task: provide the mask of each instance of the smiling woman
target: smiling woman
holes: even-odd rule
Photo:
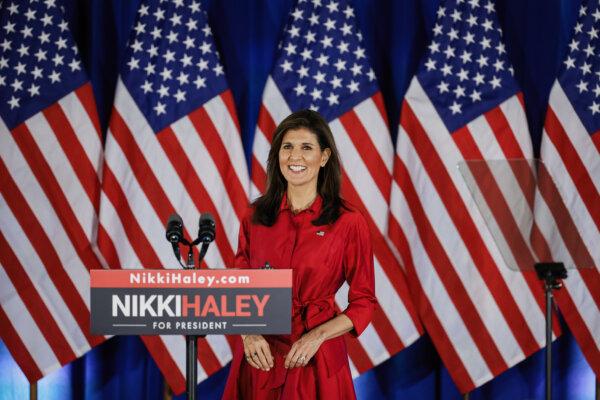
[[[267,164],[268,183],[266,193],[255,201],[242,223],[234,268],[259,268],[268,262],[274,268],[293,269],[291,335],[243,335],[237,342],[223,399],[351,399],[355,397],[343,334],[359,335],[369,323],[375,305],[373,257],[368,226],[363,216],[340,198],[340,161],[331,130],[323,118],[315,111],[303,110],[290,115],[276,128]],[[348,307],[341,313],[336,310],[334,296],[344,282],[348,283]]]

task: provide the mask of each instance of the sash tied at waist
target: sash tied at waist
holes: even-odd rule
[[[259,380],[265,380],[256,384],[263,388],[276,388],[284,384],[289,371],[290,375],[287,379],[298,379],[298,374],[293,370],[304,368],[300,367],[289,370],[284,366],[285,358],[290,350],[292,343],[298,340],[305,333],[331,319],[337,315],[333,295],[303,302],[293,298],[291,343],[282,340],[276,336],[268,336],[272,354],[275,359],[273,368],[269,372],[259,371]],[[337,373],[347,362],[347,354],[343,335],[324,341],[306,367],[315,366],[320,377],[327,378]]]

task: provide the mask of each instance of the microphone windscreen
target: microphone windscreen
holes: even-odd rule
[[[199,233],[198,235],[201,242],[207,243],[213,241],[215,237],[215,232],[216,226],[214,218],[211,213],[203,213],[200,218],[199,225]]]
[[[169,242],[174,243],[178,243],[183,237],[183,222],[181,217],[176,213],[172,213],[168,219],[166,226],[166,237]]]

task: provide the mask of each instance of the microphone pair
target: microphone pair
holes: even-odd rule
[[[180,215],[173,213],[168,219],[166,226],[166,238],[172,245],[175,256],[180,262],[179,242],[190,247],[190,252],[192,247],[202,242],[202,246],[200,254],[200,260],[202,260],[208,249],[208,245],[215,239],[216,231],[216,225],[213,216],[209,213],[202,213],[199,222],[198,237],[191,243],[184,237],[183,230],[183,221]]]

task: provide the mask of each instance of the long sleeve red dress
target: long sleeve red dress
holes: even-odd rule
[[[311,222],[320,214],[322,201],[318,196],[309,208],[297,214],[292,213],[284,196],[275,225],[269,227],[251,223],[251,209],[241,223],[238,247],[234,267],[239,268],[263,268],[267,262],[272,268],[293,269],[292,308],[292,335],[266,335],[274,361],[274,367],[267,372],[254,368],[246,362],[241,338],[236,335],[231,367],[223,398],[227,399],[260,400],[277,399],[282,400],[305,399],[354,399],[355,395],[343,336],[326,340],[305,367],[285,369],[284,360],[293,343],[307,332],[337,315],[334,299],[336,293],[344,282],[348,282],[348,306],[343,312],[352,321],[354,328],[349,334],[357,336],[369,325],[375,304],[373,256],[368,226],[361,213],[353,209],[343,210],[337,221],[330,225],[314,226]]]

